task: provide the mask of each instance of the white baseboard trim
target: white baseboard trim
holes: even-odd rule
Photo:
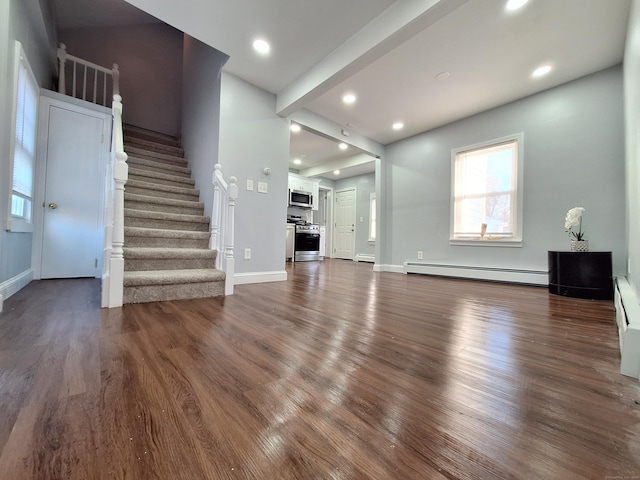
[[[371,254],[357,253],[353,259],[353,260],[357,262],[364,262],[375,263],[375,255]]]
[[[540,271],[532,270],[469,266],[438,264],[432,264],[412,262],[404,262],[403,267],[405,273],[413,273],[472,279],[514,283],[518,283],[544,286],[548,286],[548,271]]]
[[[287,271],[272,271],[270,272],[255,272],[239,273],[235,273],[234,278],[234,284],[237,285],[258,283],[262,283],[282,281],[287,281]]]
[[[639,300],[634,291],[629,284],[626,278],[622,277],[616,277],[614,293],[614,303],[616,311],[616,321],[618,326],[621,358],[620,372],[625,375],[640,379],[640,307]]]
[[[400,273],[404,273],[403,267],[402,265],[380,264],[374,264],[373,269],[374,272],[385,272]]]
[[[3,302],[11,296],[16,293],[30,283],[33,279],[33,269],[29,269],[21,273],[4,282],[0,283],[0,313],[3,309]]]

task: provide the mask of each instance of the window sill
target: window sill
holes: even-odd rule
[[[17,233],[33,233],[33,224],[17,218],[11,218],[8,222],[7,229],[8,232]]]
[[[505,247],[518,248],[522,247],[522,243],[523,243],[521,239],[450,239],[449,244],[453,246],[469,246],[492,247]]]

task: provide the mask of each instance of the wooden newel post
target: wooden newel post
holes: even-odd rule
[[[67,53],[66,52],[66,46],[64,43],[60,43],[57,53],[59,64],[58,92],[59,93],[66,94],[66,76],[65,69]]]

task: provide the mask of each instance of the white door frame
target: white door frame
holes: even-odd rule
[[[319,187],[319,191],[323,191],[323,190],[327,192],[327,203],[325,207],[327,211],[327,222],[325,234],[325,254],[328,250],[329,255],[325,255],[325,257],[333,258],[333,251],[332,247],[333,243],[333,230],[334,232],[333,223],[333,192],[334,194],[333,188],[320,185]]]
[[[111,109],[63,95],[49,90],[41,89],[39,103],[36,161],[34,184],[32,258],[33,279],[41,279],[42,254],[44,222],[44,200],[45,194],[49,112],[49,107],[54,106],[104,119],[104,148],[98,165],[99,185],[105,185],[105,173],[110,153],[112,113]],[[100,197],[99,204],[99,228],[102,233],[105,225],[104,210],[104,193],[100,191],[95,193]],[[101,276],[102,269],[104,244],[100,243],[97,247],[96,257],[99,261],[96,270],[96,279]]]

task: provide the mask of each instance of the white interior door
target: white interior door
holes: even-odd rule
[[[101,172],[104,144],[105,122],[104,118],[53,105],[48,105],[48,132],[46,146],[46,166],[43,209],[43,228],[41,266],[41,278],[95,277],[99,275],[98,260],[102,245],[102,235],[100,222]]]
[[[334,213],[335,218],[334,243],[334,253],[336,258],[351,259],[355,256],[355,223],[356,215],[355,206],[356,192],[355,188],[336,192],[336,207]]]

